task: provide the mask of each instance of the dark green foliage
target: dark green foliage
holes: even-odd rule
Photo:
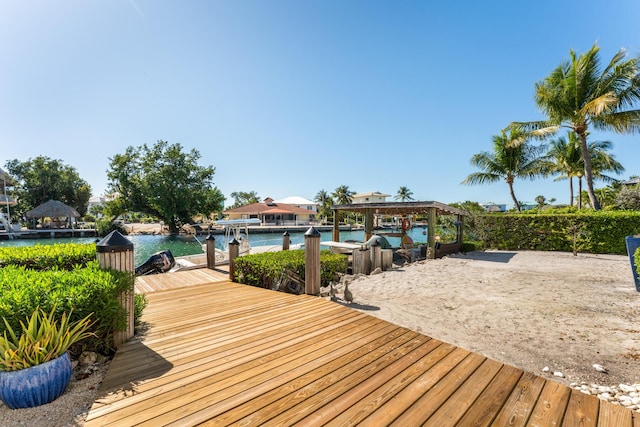
[[[0,267],[12,265],[37,270],[49,270],[54,269],[71,270],[78,267],[83,267],[96,260],[96,244],[71,244],[39,245],[20,247],[0,247]]]
[[[284,271],[289,271],[294,273],[304,280],[305,274],[305,250],[290,250],[292,251],[269,252],[244,256],[236,259],[234,281],[249,285],[271,289],[281,278]],[[321,285],[326,286],[334,277],[335,273],[346,273],[347,263],[346,255],[334,254],[327,250],[323,250],[320,255],[321,269]]]
[[[104,237],[113,231],[117,231],[124,235],[128,234],[125,228],[121,225],[110,220],[106,219],[102,219],[97,222],[97,228],[99,236]]]
[[[552,214],[533,212],[529,213],[484,215],[476,218],[474,234],[489,248],[505,250],[535,250],[622,254],[626,254],[625,237],[640,232],[640,212],[606,211],[585,211],[572,214]]]
[[[37,271],[15,266],[8,266],[0,269],[0,317],[5,317],[13,329],[19,328],[19,321],[29,316],[39,307],[48,313],[55,305],[59,314],[73,310],[72,320],[79,320],[91,313],[95,321],[90,330],[98,336],[88,341],[86,345],[95,350],[103,352],[110,350],[114,330],[123,329],[126,324],[126,312],[120,305],[117,297],[119,293],[132,289],[135,278],[132,273],[100,269],[97,261],[93,260],[82,268],[75,268],[71,271],[56,269],[44,271]],[[0,333],[4,332],[4,326],[0,324]]]

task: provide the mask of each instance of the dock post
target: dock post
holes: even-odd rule
[[[206,249],[207,269],[215,269],[215,238],[211,232],[206,239]]]
[[[362,274],[369,275],[371,271],[370,264],[370,259],[369,248],[363,245],[360,249],[353,250],[352,255],[352,274]]]
[[[129,272],[133,275],[135,270],[134,261],[134,244],[115,229],[103,239],[96,244],[96,248],[98,261],[101,268]],[[131,288],[118,295],[118,300],[120,304],[127,312],[127,324],[124,330],[114,331],[113,344],[116,348],[130,339],[134,336],[134,291],[133,287],[135,278],[131,282]]]
[[[305,234],[305,293],[309,295],[319,295],[320,289],[321,274],[320,257],[320,240],[321,234],[314,227],[310,227]]]
[[[239,247],[240,243],[234,238],[229,242],[229,280],[234,282],[235,268],[235,260],[239,255]]]
[[[370,268],[372,272],[373,271],[378,268],[382,269],[382,260],[381,247],[379,242],[376,238],[370,245],[371,249],[370,255],[371,259],[371,264]]]
[[[290,235],[288,231],[286,231],[283,233],[283,237],[282,250],[285,251],[289,250],[290,246]]]

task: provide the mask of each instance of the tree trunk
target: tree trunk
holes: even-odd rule
[[[570,197],[570,207],[573,207],[574,203],[574,199],[573,182],[573,177],[571,176],[569,176]]]
[[[583,204],[582,201],[582,177],[579,177],[579,185],[578,190],[579,188],[578,201],[578,209],[582,209]]]
[[[515,195],[513,188],[513,183],[509,181],[508,182],[509,188],[512,199],[518,212],[522,211],[521,210],[520,205]]]
[[[591,205],[594,210],[600,210],[601,207],[596,197],[593,187],[593,178],[591,160],[590,155],[587,144],[586,135],[586,128],[585,131],[578,134],[580,139],[581,151],[583,159],[584,165],[584,175],[587,186],[587,190]]]

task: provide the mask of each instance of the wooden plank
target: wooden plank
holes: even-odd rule
[[[503,365],[498,373],[491,382],[464,415],[457,423],[466,426],[490,426],[493,420],[501,409],[510,395],[512,391],[522,376],[523,372],[521,370],[511,366]]]
[[[397,426],[420,425],[426,421],[455,391],[486,359],[486,358],[477,354],[471,353],[429,390],[424,394],[402,413],[391,425]]]
[[[495,427],[502,427],[506,426],[513,427],[520,427],[525,426],[537,401],[546,381],[542,378],[530,373],[524,373],[500,412],[491,425]]]
[[[632,427],[632,414],[628,409],[616,404],[614,404],[604,400],[600,400],[600,409],[598,423],[598,427]]]
[[[540,395],[537,403],[532,412],[529,420],[526,426],[533,427],[561,426],[562,421],[571,392],[570,388],[562,384],[551,381],[547,381]]]
[[[640,412],[636,411],[632,411],[632,426],[635,427],[640,427]]]
[[[599,399],[593,396],[588,395],[577,390],[573,389],[567,407],[563,422],[563,425],[571,426],[590,427],[596,427],[598,418],[599,404]]]

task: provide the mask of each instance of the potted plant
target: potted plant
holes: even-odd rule
[[[56,306],[48,314],[38,307],[28,320],[26,325],[21,321],[21,335],[17,335],[4,317],[6,329],[0,339],[0,399],[11,409],[39,406],[51,402],[64,393],[70,380],[72,368],[67,349],[73,344],[94,334],[88,331],[92,323],[89,319],[90,315],[78,321],[70,322],[70,314],[63,313],[60,319],[55,319]]]

